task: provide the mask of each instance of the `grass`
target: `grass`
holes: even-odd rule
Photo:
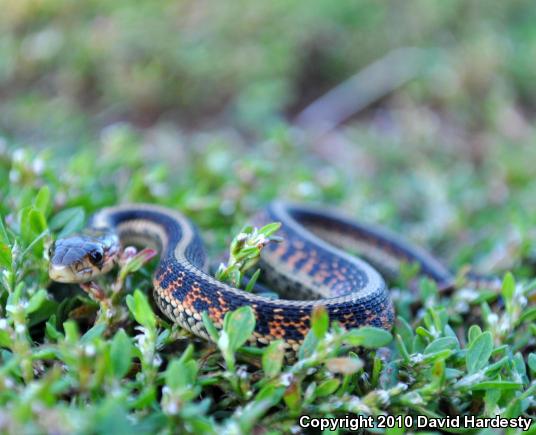
[[[295,433],[299,416],[394,415],[535,416],[536,407],[536,236],[534,92],[535,9],[531,2],[360,2],[348,6],[322,0],[304,5],[275,2],[251,6],[232,0],[223,5],[171,4],[90,1],[74,5],[66,0],[24,1],[2,3],[0,55],[0,433]],[[118,270],[89,289],[51,283],[47,274],[47,248],[54,239],[81,230],[92,212],[120,202],[151,202],[181,210],[199,226],[212,261],[220,263],[222,251],[231,253],[231,260],[219,270],[220,278],[240,282],[243,265],[255,263],[258,252],[241,250],[258,236],[246,227],[250,216],[276,197],[339,208],[359,220],[382,224],[433,251],[462,277],[469,267],[504,279],[501,292],[461,288],[449,295],[440,294],[433,283],[421,280],[415,293],[407,285],[415,272],[409,264],[390,285],[398,320],[390,333],[368,328],[346,332],[330,323],[322,309],[315,312],[312,330],[295,361],[283,361],[278,341],[261,350],[244,345],[255,321],[246,307],[228,315],[223,332],[210,329],[215,343],[196,339],[161,317],[151,300],[151,275],[156,262],[147,251],[125,258]],[[393,50],[413,46],[425,49],[424,67],[416,70],[412,80],[381,96],[320,139],[309,126],[293,122],[308,104],[377,59],[388,59]],[[370,76],[363,75],[359,89],[370,89]],[[376,429],[391,434],[405,431]]]
[[[215,345],[194,338],[156,314],[149,298],[154,261],[144,266],[145,257],[132,257],[122,264],[118,280],[108,276],[100,284],[103,294],[93,298],[74,286],[51,284],[47,276],[47,247],[54,238],[81,229],[88,213],[120,200],[158,202],[183,210],[201,225],[213,251],[221,250],[254,209],[289,186],[275,160],[283,153],[292,153],[279,130],[268,148],[259,147],[240,160],[222,145],[214,145],[206,160],[193,150],[188,159],[195,164],[176,175],[164,163],[146,164],[140,156],[126,150],[139,149],[136,133],[122,126],[106,136],[109,153],[99,159],[84,149],[67,162],[47,150],[34,155],[22,147],[4,152],[2,160],[3,193],[2,256],[1,393],[3,431],[12,433],[57,432],[168,432],[247,433],[255,429],[273,433],[292,431],[300,415],[325,416],[400,414],[437,416],[461,414],[517,416],[533,414],[536,370],[535,285],[531,278],[532,241],[513,204],[527,200],[524,183],[513,189],[502,207],[467,209],[465,196],[483,195],[487,187],[476,172],[467,172],[463,162],[451,169],[465,175],[464,184],[477,192],[460,192],[458,183],[442,184],[439,171],[424,160],[387,201],[365,203],[364,187],[350,188],[340,179],[342,172],[298,161],[294,173],[301,173],[300,189],[286,193],[298,199],[345,203],[348,210],[362,203],[362,216],[390,223],[398,218],[389,207],[410,189],[427,201],[445,200],[453,214],[432,218],[434,202],[406,216],[406,234],[430,221],[444,229],[420,233],[421,237],[460,266],[470,258],[484,267],[490,263],[500,270],[512,270],[519,282],[507,272],[501,293],[461,289],[449,296],[440,295],[432,282],[421,281],[417,295],[406,288],[413,271],[408,267],[400,281],[392,284],[398,319],[392,334],[369,327],[347,332],[329,323],[325,312],[315,312],[312,330],[295,362],[283,361],[279,341],[262,350],[243,346],[255,323],[247,307],[228,315],[223,332],[212,330]],[[397,147],[388,148],[390,156],[372,146],[369,158],[380,152],[394,164],[404,165],[405,153]],[[316,191],[303,186],[323,185],[310,179],[318,175],[311,167],[330,175],[329,183]],[[377,195],[396,178],[378,173]],[[451,158],[443,150],[427,150],[439,154],[432,161],[448,165]],[[509,228],[491,229],[506,216],[513,217]],[[220,199],[228,197],[231,186],[239,191],[225,208]],[[503,174],[520,161],[505,158]],[[420,191],[419,177],[428,177],[427,190]],[[241,258],[236,241],[232,246],[236,258]],[[505,245],[512,232],[519,238]],[[273,182],[276,171],[282,177]]]

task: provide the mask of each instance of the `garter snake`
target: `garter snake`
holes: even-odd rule
[[[259,225],[274,221],[281,222],[282,243],[268,245],[262,252],[261,263],[265,279],[277,288],[284,298],[276,300],[231,287],[217,280],[209,274],[207,257],[198,230],[184,215],[166,208],[139,204],[118,206],[103,209],[92,218],[89,230],[82,234],[58,240],[51,246],[49,273],[51,279],[62,282],[86,282],[112,269],[121,247],[132,244],[156,247],[160,253],[160,260],[154,275],[154,301],[167,317],[198,336],[210,339],[202,321],[202,314],[205,310],[216,326],[221,328],[225,313],[244,305],[252,306],[256,317],[256,329],[250,341],[265,345],[275,339],[283,339],[288,347],[297,349],[308,331],[312,309],[318,305],[324,306],[332,319],[349,328],[367,325],[390,329],[394,318],[394,310],[385,281],[379,271],[388,276],[398,274],[402,262],[418,263],[421,275],[435,281],[441,290],[454,287],[454,275],[430,254],[382,228],[354,221],[336,213],[322,209],[277,201],[254,217],[254,223]],[[360,257],[352,255],[347,251],[359,253]]]

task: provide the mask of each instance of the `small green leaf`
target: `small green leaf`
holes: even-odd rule
[[[259,230],[259,234],[263,234],[264,236],[269,237],[273,234],[279,230],[282,224],[279,222],[273,222],[264,226]]]
[[[352,329],[345,334],[344,341],[348,344],[354,346],[361,346],[367,348],[377,348],[385,346],[391,342],[392,338],[391,334],[387,331],[380,328],[369,326],[365,326],[357,329]]]
[[[99,337],[101,337],[106,329],[106,324],[102,323],[98,324],[95,324],[94,326],[84,333],[85,334],[81,337],[80,342],[84,343],[88,343]]]
[[[39,359],[47,360],[62,359],[62,354],[57,347],[50,347],[44,346],[39,348],[34,352],[32,356],[34,360],[41,360]],[[63,387],[64,385],[66,390],[67,388],[64,383]]]
[[[242,248],[235,256],[235,260],[239,261],[244,259],[247,257],[258,257],[260,253],[260,249],[257,247],[248,247],[246,248]]]
[[[396,331],[400,336],[404,344],[406,349],[410,352],[412,352],[412,350],[414,335],[413,331],[411,327],[405,319],[399,316],[396,323]]]
[[[428,340],[432,340],[435,338],[433,334],[425,328],[421,326],[418,326],[415,330],[416,334],[421,337]]]
[[[458,344],[457,340],[456,340],[451,337],[440,337],[435,340],[428,345],[424,350],[424,354],[430,354],[447,349],[455,349]]]
[[[281,371],[282,366],[284,357],[284,345],[282,340],[277,340],[269,344],[264,351],[262,358],[262,366],[264,371],[267,378],[272,378],[278,375]]]
[[[25,282],[21,282],[19,283],[18,283],[14,290],[8,297],[7,305],[13,305],[18,304],[21,299],[23,290],[25,286]]]
[[[62,238],[67,236],[82,229],[85,221],[85,210],[81,207],[75,207],[60,211],[50,219],[49,226],[52,231],[59,232],[57,235],[58,238]]]
[[[115,377],[119,379],[123,378],[129,371],[132,363],[133,351],[133,346],[130,339],[123,329],[120,329],[115,335],[111,343],[110,353],[111,363],[111,370]]]
[[[477,325],[473,325],[469,328],[468,333],[468,342],[471,343],[479,336],[483,333],[482,332],[481,328]]]
[[[521,324],[527,322],[527,323],[536,321],[536,306],[529,308],[525,309],[519,318],[517,324]]]
[[[32,209],[32,207],[28,206],[21,209],[19,213],[19,219],[20,233],[25,246],[29,244],[32,240],[34,236],[30,225],[29,218],[30,212]]]
[[[485,408],[484,412],[489,415],[494,408],[495,410],[498,405],[498,403],[504,392],[499,389],[489,389],[485,391],[484,396],[484,400]]]
[[[433,307],[428,308],[427,312],[424,318],[424,320],[430,330],[434,329],[443,333],[445,328],[448,324],[448,314],[446,310],[442,307]]]
[[[442,359],[440,359],[435,361],[433,366],[432,369],[432,377],[436,380],[439,385],[443,385],[445,378],[445,361]]]
[[[432,376],[440,382],[440,384],[442,383],[445,377],[445,360],[440,359],[434,362],[434,366],[432,368]]]
[[[219,337],[219,333],[217,329],[206,311],[202,311],[202,320],[206,330],[213,342],[218,342]]]
[[[79,333],[77,324],[73,321],[69,320],[63,323],[63,327],[65,332],[65,340],[70,343],[78,343],[79,339]]]
[[[0,242],[10,245],[10,240],[6,229],[4,224],[4,220],[2,216],[0,214]]]
[[[189,361],[189,360],[193,359],[194,353],[194,347],[192,343],[189,343],[185,350],[183,352],[179,359],[180,361],[185,362]]]
[[[241,280],[242,275],[240,271],[237,267],[233,266],[227,270],[225,275],[227,276],[225,280],[230,286],[237,288],[239,288]]]
[[[505,366],[511,363],[511,357],[510,355],[502,358],[498,361],[490,364],[485,367],[483,371],[485,375],[489,377],[493,377],[495,373],[496,374]]]
[[[272,405],[273,401],[267,400],[262,401],[258,402],[257,401],[251,402],[244,406],[243,412],[239,412],[237,420],[240,431],[234,433],[249,434],[254,434],[255,432],[254,428],[258,423],[261,419],[263,415],[267,412]],[[228,433],[226,430],[224,433]],[[202,432],[196,432],[199,433],[204,433]]]
[[[46,322],[45,329],[45,333],[46,335],[50,340],[57,341],[61,340],[63,338],[63,334],[57,330],[55,326],[54,325],[56,321],[55,319],[55,315],[54,315]]]
[[[40,309],[43,304],[46,301],[48,293],[43,289],[41,289],[32,296],[29,301],[27,306],[26,307],[25,312],[27,315],[35,312]]]
[[[140,291],[141,290],[136,289],[133,296],[129,294],[126,299],[127,306],[137,322],[141,325],[151,330],[156,330],[156,318],[149,303],[145,294]]]
[[[488,389],[497,390],[505,390],[520,389],[524,386],[520,383],[508,381],[485,381],[471,386],[471,390],[490,390]]]
[[[3,329],[0,329],[0,347],[5,348],[10,348],[12,344],[12,340],[8,331]]]
[[[285,403],[289,409],[292,414],[296,414],[300,412],[302,402],[301,397],[301,390],[300,386],[297,382],[293,382],[286,390],[283,397]]]
[[[40,210],[36,209],[31,209],[29,213],[29,222],[34,234],[39,235],[47,229],[47,224],[46,219],[44,215]]]
[[[420,335],[416,335],[414,339],[413,340],[413,352],[417,353],[421,353],[424,352],[424,349],[427,345],[427,341]]]
[[[298,354],[298,359],[303,359],[308,357],[312,355],[315,350],[317,346],[319,341],[311,328],[306,335],[299,349]]]
[[[44,185],[38,192],[34,200],[34,207],[44,215],[48,213],[50,202],[50,190],[48,186]]]
[[[224,329],[228,336],[229,342],[229,348],[232,352],[236,352],[248,339],[253,333],[255,326],[255,316],[253,310],[250,306],[242,306],[236,310],[225,315],[224,324]]]
[[[318,305],[313,308],[311,315],[311,324],[312,330],[315,335],[318,339],[322,339],[325,335],[328,330],[329,326],[329,316],[327,311],[324,306]]]
[[[514,356],[514,357],[510,359],[510,362],[517,373],[519,377],[524,383],[528,382],[526,367],[525,362],[523,356],[520,352],[517,352]]]
[[[400,355],[404,360],[404,361],[409,362],[410,360],[410,353],[407,348],[403,340],[400,335],[401,334],[397,334],[395,337],[396,341],[395,342],[396,347]]]
[[[340,380],[337,378],[333,378],[322,382],[316,389],[315,393],[317,397],[324,397],[332,395],[337,390],[340,385]]]
[[[270,402],[274,407],[281,399],[285,391],[284,387],[277,385],[273,383],[269,383],[263,386],[255,397],[255,401],[257,402],[266,400]]]
[[[424,357],[422,361],[425,363],[429,363],[434,362],[440,360],[445,360],[451,356],[454,352],[453,350],[449,349],[445,349],[432,353],[425,354]]]
[[[446,367],[445,370],[445,378],[450,380],[451,379],[455,379],[460,377],[465,373],[461,370],[459,370],[451,368]]]
[[[474,373],[486,366],[493,350],[493,340],[491,332],[487,331],[480,335],[468,346],[466,356],[466,364],[469,373]]]
[[[8,244],[0,242],[0,268],[3,268],[9,271],[13,270],[12,269],[12,252],[11,248]]]
[[[247,284],[245,288],[246,293],[247,292],[251,292],[253,289],[260,275],[261,269],[257,269],[252,275]]]
[[[254,231],[254,227],[251,225],[244,225],[240,231],[240,233],[248,234],[249,235],[253,233]]]
[[[219,335],[218,339],[217,344],[223,355],[229,368],[232,369],[234,366],[234,353],[230,350],[229,341],[229,337],[226,331],[222,330]]]
[[[190,389],[195,385],[198,369],[196,362],[192,359],[184,361],[182,358],[173,360],[167,367],[165,377],[167,386],[173,391],[184,389]]]
[[[421,294],[421,300],[425,301],[434,300],[438,295],[439,291],[436,282],[426,277],[424,277],[419,280],[419,286]]]
[[[147,263],[154,257],[157,255],[157,251],[149,248],[145,248],[132,257],[128,261],[121,271],[123,275],[129,274],[137,271]]]
[[[515,291],[516,284],[513,275],[509,272],[508,271],[505,275],[503,280],[501,293],[506,304],[510,304],[513,298]]]
[[[536,373],[536,353],[530,353],[527,359],[528,365],[530,369],[533,373]]]
[[[448,325],[445,325],[443,332],[446,337],[449,337],[456,341],[456,348],[460,348],[460,344],[457,336],[455,331],[453,330],[451,326],[447,324]]]

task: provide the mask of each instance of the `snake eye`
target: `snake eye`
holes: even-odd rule
[[[92,264],[96,265],[100,264],[103,258],[103,253],[97,250],[94,250],[89,253],[89,258]]]

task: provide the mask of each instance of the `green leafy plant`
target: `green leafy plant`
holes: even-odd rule
[[[215,275],[218,280],[228,283],[235,287],[240,287],[245,273],[259,262],[262,249],[270,242],[277,242],[281,239],[274,235],[280,227],[281,223],[270,223],[259,229],[249,226],[244,227],[237,236],[234,237],[231,243],[229,251],[229,259],[227,265],[221,263]],[[251,291],[255,284],[260,273],[260,269],[257,269],[245,287],[246,291]]]

